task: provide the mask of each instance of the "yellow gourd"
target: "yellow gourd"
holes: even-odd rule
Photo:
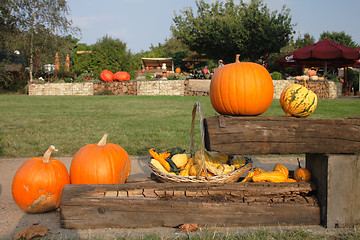
[[[171,159],[180,170],[182,168],[187,164],[188,160],[187,154],[175,154]]]
[[[248,174],[247,175],[241,182],[249,182],[251,181],[253,176],[257,175],[264,172],[263,170],[259,168],[257,168],[249,170]]]
[[[215,175],[219,175],[223,174],[223,171],[220,169],[218,169],[219,163],[214,161],[212,157],[211,156],[208,151],[204,150],[204,154],[202,157],[201,151],[197,151],[195,154],[195,162],[199,164],[201,163],[201,160],[203,156],[205,161],[205,166],[207,170]]]
[[[228,162],[228,155],[223,154],[219,152],[211,151],[209,152],[207,153],[209,153],[213,160],[213,162],[219,163],[220,164],[224,164]]]
[[[232,165],[237,169],[245,165],[246,164],[246,160],[244,156],[239,155],[235,155],[230,161],[231,165]]]
[[[277,183],[284,182],[288,179],[282,172],[277,171],[273,171],[271,172],[267,172],[261,173],[252,177],[253,182],[262,182],[264,181]]]
[[[287,168],[283,165],[279,163],[276,163],[273,170],[276,171],[282,172],[286,177],[287,179],[289,175],[289,172]]]
[[[151,164],[158,170],[161,172],[165,173],[166,174],[177,175],[173,172],[169,172],[168,169],[167,171],[163,165],[161,165],[159,161],[153,158],[151,160]]]
[[[190,169],[194,164],[194,160],[193,158],[189,158],[187,163],[184,168],[186,168],[180,172],[179,175],[182,176],[189,176],[190,174]]]

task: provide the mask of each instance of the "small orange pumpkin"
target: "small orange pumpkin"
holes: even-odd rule
[[[96,144],[89,144],[81,148],[75,155],[72,160],[70,168],[70,179],[72,184],[115,184],[124,183],[129,176],[131,167],[128,153],[119,145],[111,143],[106,143],[107,135],[106,133],[101,140]]]
[[[311,174],[309,170],[301,167],[300,161],[301,160],[297,159],[298,163],[298,167],[297,168],[294,172],[294,177],[296,181],[301,182],[309,182],[311,179]]]
[[[175,69],[175,73],[180,73],[181,71],[181,69],[179,67]]]
[[[210,98],[212,106],[218,113],[228,115],[258,115],[264,113],[271,105],[273,98],[274,90],[272,78],[266,68],[259,64],[250,62],[239,62],[239,55],[236,55],[236,63],[227,64],[215,71],[210,84]]]
[[[64,164],[60,161],[55,159],[51,159],[51,153],[55,150],[55,146],[50,146],[43,157],[36,157],[29,159],[19,168],[14,176],[12,184],[12,195],[17,205],[23,210],[28,213],[38,213],[45,212],[57,209],[60,204],[62,190],[65,185],[70,184],[70,180],[68,171]]]

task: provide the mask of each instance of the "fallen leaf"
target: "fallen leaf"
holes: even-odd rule
[[[183,231],[180,231],[180,233],[183,232],[194,231],[198,230],[198,225],[196,224],[182,224],[184,225],[180,225],[179,228]]]
[[[43,236],[49,231],[49,228],[39,225],[31,225],[33,226],[29,226],[21,230],[14,235],[13,240],[17,240],[23,237],[25,239],[29,239],[40,236],[42,237]]]

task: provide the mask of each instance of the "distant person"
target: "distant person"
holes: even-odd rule
[[[208,68],[207,67],[206,65],[205,68],[203,70],[204,75],[211,73],[210,72]]]
[[[218,62],[218,68],[222,67],[223,65],[224,67],[223,60],[220,59]]]

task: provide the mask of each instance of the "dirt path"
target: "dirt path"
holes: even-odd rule
[[[177,236],[179,229],[161,227],[157,228],[139,229],[100,229],[76,230],[64,229],[60,227],[60,215],[59,211],[53,211],[48,213],[36,214],[28,214],[24,212],[17,206],[12,197],[11,190],[12,179],[17,170],[26,159],[0,159],[0,239],[12,239],[15,233],[28,226],[36,224],[46,226],[51,230],[46,236],[52,239],[87,238],[101,237],[101,239],[110,239],[120,235],[130,236],[134,237],[146,234],[155,233],[168,236],[170,235]],[[276,162],[281,162],[287,167],[292,170],[296,168],[296,157],[290,157],[274,158],[269,157],[254,159],[254,166],[263,168],[265,170],[270,170]],[[131,157],[132,168],[130,178],[140,178],[150,176],[150,171],[147,165],[147,157]],[[71,162],[71,158],[56,158],[61,161],[69,168]],[[319,226],[313,226],[312,229],[321,231],[323,228]],[[229,231],[229,228],[222,228],[222,231]]]

